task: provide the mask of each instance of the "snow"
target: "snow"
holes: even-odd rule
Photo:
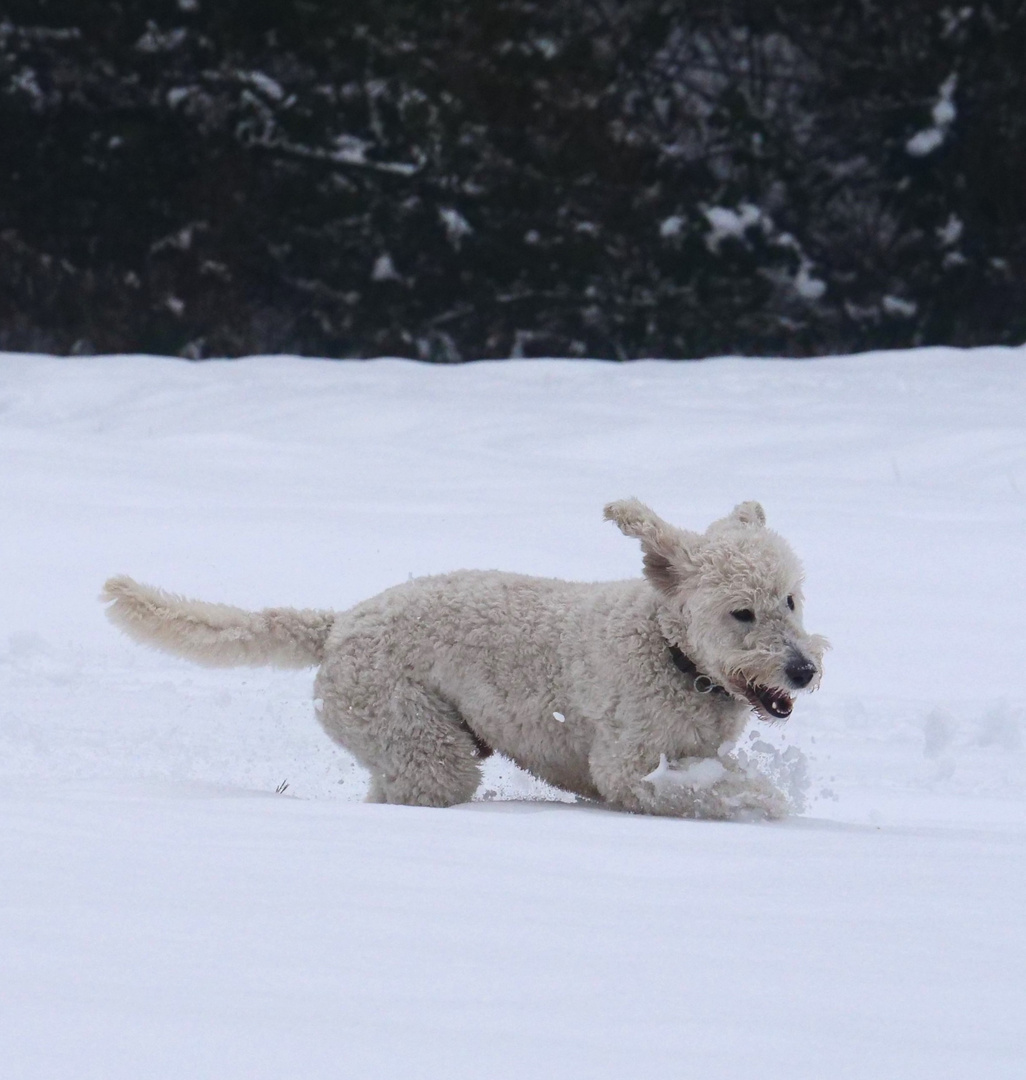
[[[826,291],[826,284],[822,279],[814,277],[812,273],[812,264],[806,259],[802,259],[794,283],[795,290],[804,298],[812,301],[820,299]]]
[[[956,214],[951,213],[948,218],[947,222],[936,230],[937,237],[942,246],[949,247],[955,244],[961,239],[964,229],[964,222]]]
[[[957,110],[953,100],[958,80],[957,74],[952,73],[940,87],[938,100],[931,111],[932,119],[937,126],[943,128],[953,123],[957,115]]]
[[[760,226],[767,230],[768,224],[761,210],[752,204],[744,203],[734,210],[727,207],[715,206],[706,208],[702,211],[710,226],[710,231],[705,238],[706,247],[716,255],[725,239],[743,240],[748,229]]]
[[[950,128],[957,116],[957,108],[954,102],[954,96],[958,80],[957,74],[953,73],[942,83],[938,91],[938,98],[931,111],[932,125],[919,131],[906,142],[906,152],[912,156],[919,157],[927,156],[942,145]]]
[[[927,156],[943,144],[945,136],[944,128],[937,126],[922,129],[909,139],[906,145],[906,150],[911,156],[920,157]]]
[[[911,318],[918,312],[918,306],[914,301],[910,301],[891,295],[885,295],[882,300],[881,305],[884,311],[888,314],[897,316]]]
[[[175,108],[195,92],[195,88],[191,87],[174,87],[168,91],[166,96],[168,104],[171,108]]]
[[[730,239],[745,242],[749,230],[758,227],[771,244],[792,251],[798,256],[799,265],[794,277],[789,279],[789,283],[800,297],[811,302],[819,300],[826,293],[827,283],[813,274],[814,266],[794,234],[777,231],[772,218],[752,204],[744,203],[735,210],[725,207],[713,207],[702,210],[711,228],[705,239],[706,248],[713,254],[719,254],[724,241]],[[663,221],[660,232],[664,239],[679,234],[684,219],[672,217]]]
[[[659,230],[661,238],[672,238],[680,235],[686,222],[685,217],[678,215],[671,215],[661,221]],[[716,227],[714,219],[710,219],[710,224]]]
[[[619,1078],[638,1075],[785,1078],[1019,1077],[1025,1052],[1026,716],[1014,675],[1021,669],[1026,533],[1026,349],[926,350],[812,361],[722,359],[700,364],[522,361],[455,366],[262,358],[197,364],[166,359],[0,356],[0,563],[5,569],[0,625],[0,1072],[26,1080],[218,1077]],[[807,626],[832,638],[822,691],[799,699],[787,724],[753,727],[730,752],[804,800],[804,811],[773,825],[640,818],[568,801],[503,762],[491,762],[477,802],[444,811],[363,805],[364,777],[316,726],[310,672],[202,669],[132,645],[105,622],[96,593],[118,571],[186,594],[247,605],[346,606],[410,576],[472,565],[589,580],[633,575],[641,568],[637,548],[600,520],[603,503],[634,493],[683,526],[701,527],[743,499],[758,498],[807,564]]]
[[[155,54],[173,52],[183,44],[189,34],[185,28],[177,28],[167,31],[160,31],[153,22],[149,22],[147,30],[135,43],[135,48],[142,52]]]
[[[671,766],[665,754],[660,754],[659,765],[645,777],[658,792],[666,788],[679,787],[700,790],[711,788],[726,775],[726,768],[717,758],[688,758]]]
[[[371,277],[371,281],[380,282],[392,280],[401,281],[401,277],[398,273],[391,257],[388,253],[383,253],[377,257],[372,268]]]
[[[464,237],[471,234],[473,230],[469,222],[453,207],[440,208],[438,212],[440,220],[446,230],[447,238],[454,248],[459,249]]]
[[[277,81],[260,71],[247,72],[241,71],[236,73],[240,80],[248,83],[258,89],[271,99],[277,101],[282,101],[285,97],[285,91]]]

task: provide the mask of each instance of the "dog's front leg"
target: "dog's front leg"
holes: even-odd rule
[[[590,772],[595,786],[605,801],[612,806],[631,812],[667,816],[695,817],[700,815],[696,813],[685,791],[650,782],[650,777],[664,759],[640,733],[621,731],[615,735],[609,733],[599,737],[593,746],[589,759]]]
[[[742,769],[731,758],[709,757],[691,757],[673,760],[638,740],[633,740],[621,733],[619,737],[595,741],[589,763],[595,787],[609,804],[628,811],[663,816],[712,819],[779,818],[787,815],[789,807],[786,797],[765,778]]]
[[[788,799],[768,779],[753,769],[742,768],[732,757],[686,757],[671,761],[661,754],[659,763],[642,781],[653,793],[654,800],[660,805],[675,808],[670,811],[686,817],[725,820],[775,819],[784,817],[791,811]]]

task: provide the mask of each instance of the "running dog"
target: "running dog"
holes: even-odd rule
[[[463,571],[411,580],[343,612],[271,608],[256,612],[178,597],[121,576],[108,580],[103,593],[110,619],[137,641],[207,665],[320,666],[314,687],[318,717],[326,732],[370,771],[369,801],[443,808],[472,799],[481,779],[481,762],[495,750],[558,788],[632,812],[692,817],[783,816],[787,799],[729,752],[753,711],[769,721],[784,721],[792,711],[794,693],[818,687],[827,641],[802,629],[802,567],[786,541],[766,527],[761,505],[745,501],[702,533],[675,528],[635,498],[606,505],[605,517],[642,544],[644,576],[626,581],[587,584],[490,571]]]

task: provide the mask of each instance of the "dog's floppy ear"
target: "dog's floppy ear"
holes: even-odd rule
[[[689,533],[666,522],[635,497],[610,503],[604,509],[604,518],[615,522],[623,534],[640,539],[643,552],[644,574],[655,587],[664,593],[671,594],[683,583],[693,566],[691,551],[700,540],[697,534]]]

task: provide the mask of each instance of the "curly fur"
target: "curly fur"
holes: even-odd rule
[[[104,586],[109,617],[136,640],[209,665],[268,664],[289,667],[319,665],[315,689],[323,728],[371,772],[370,801],[444,807],[471,799],[481,779],[480,762],[495,749],[555,786],[634,812],[723,818],[750,809],[775,817],[787,804],[768,784],[741,772],[719,751],[738,737],[753,705],[765,711],[758,693],[781,696],[818,686],[826,640],[804,632],[801,621],[801,566],[785,541],[766,527],[760,504],[747,502],[700,534],[671,526],[634,498],[607,505],[604,516],[642,544],[644,578],[587,585],[497,572],[463,571],[409,581],[343,612],[273,608],[259,612],[183,599],[118,576]],[[682,770],[676,783],[666,783],[666,762],[708,760],[713,769]],[[671,645],[687,656],[707,681],[700,683],[673,664]],[[701,693],[710,679],[723,689]]]

